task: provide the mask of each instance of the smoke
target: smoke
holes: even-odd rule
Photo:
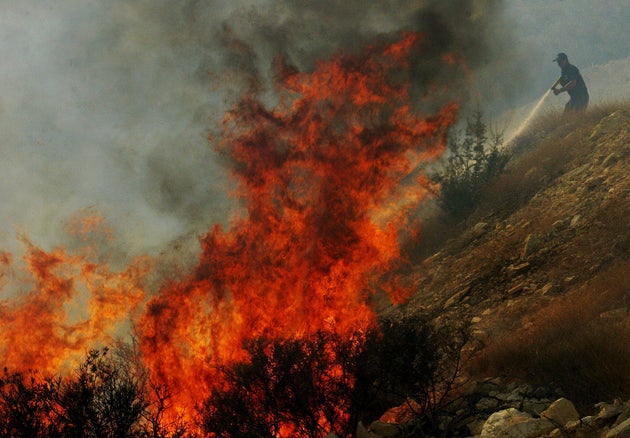
[[[285,63],[301,70],[310,70],[320,61],[339,51],[357,51],[365,46],[393,40],[405,30],[424,33],[424,46],[414,57],[409,73],[418,108],[430,108],[449,99],[475,103],[504,92],[499,82],[485,83],[476,80],[475,71],[510,70],[518,61],[504,62],[504,48],[512,45],[503,30],[502,0],[430,1],[387,0],[378,2],[322,0],[224,1],[109,0],[102,2],[83,2],[79,0],[2,0],[0,23],[0,80],[4,85],[0,101],[0,149],[4,158],[0,164],[0,194],[2,198],[0,246],[14,250],[16,229],[25,231],[38,246],[49,247],[66,239],[63,223],[75,212],[89,206],[101,211],[115,230],[124,254],[156,253],[175,240],[188,246],[214,222],[227,222],[235,207],[227,197],[231,184],[225,164],[218,159],[207,141],[208,135],[216,135],[225,112],[245,91],[257,93],[273,103],[273,61],[280,55]],[[450,77],[439,68],[445,56],[452,56],[470,72]],[[432,96],[433,89],[449,83],[451,92]]]

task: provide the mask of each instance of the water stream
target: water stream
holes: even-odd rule
[[[547,97],[551,94],[552,90],[548,89],[538,101],[528,115],[523,121],[515,130],[510,136],[510,137],[506,139],[505,144],[507,146],[524,131],[524,130],[530,123],[538,111],[539,111]]]

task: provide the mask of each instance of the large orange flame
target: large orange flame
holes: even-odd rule
[[[140,305],[147,300],[141,284],[151,268],[147,258],[139,258],[120,272],[113,272],[103,260],[95,259],[94,248],[86,245],[80,255],[72,255],[60,247],[48,252],[37,247],[24,236],[23,241],[26,247],[24,262],[29,273],[28,277],[21,274],[19,268],[12,268],[13,262],[11,257],[5,254],[0,262],[11,276],[22,279],[13,297],[0,304],[0,355],[3,359],[3,366],[13,370],[25,370],[34,369],[47,373],[57,373],[68,370],[87,350],[112,343],[130,321],[140,310]],[[94,228],[103,219],[98,215],[91,214],[71,219],[71,224],[79,225],[83,231]],[[86,235],[78,230],[81,239]]]
[[[424,184],[411,184],[400,194],[400,182],[419,160],[434,156],[443,150],[445,131],[455,117],[456,105],[448,105],[430,119],[412,113],[407,84],[401,78],[410,51],[416,49],[420,37],[411,33],[399,42],[383,49],[371,48],[359,56],[339,55],[306,74],[279,67],[281,103],[271,110],[250,95],[226,118],[224,135],[218,149],[232,161],[237,193],[247,212],[226,231],[217,225],[202,240],[203,252],[194,274],[185,281],[164,287],[149,303],[141,324],[143,354],[156,376],[196,398],[207,392],[206,382],[216,382],[211,364],[244,359],[243,342],[255,336],[274,338],[306,335],[324,329],[346,334],[370,327],[375,315],[371,301],[379,288],[379,276],[389,270],[400,258],[398,232],[405,217],[404,208],[392,209],[392,205],[416,206],[426,193]],[[401,300],[401,290],[391,292],[393,300]]]
[[[118,273],[93,260],[94,253],[72,255],[62,248],[46,252],[27,242],[26,262],[33,277],[34,287],[1,305],[0,351],[6,366],[18,369],[34,368],[55,373],[67,366],[73,354],[110,341],[131,317],[138,332],[142,354],[153,380],[172,389],[179,412],[191,412],[221,380],[215,365],[248,359],[242,346],[249,338],[262,336],[272,339],[307,336],[321,330],[347,335],[369,328],[375,321],[374,301],[383,290],[394,303],[403,300],[410,292],[382,278],[400,262],[399,233],[409,215],[428,194],[422,172],[413,172],[419,163],[434,158],[444,150],[446,131],[456,116],[456,104],[449,104],[431,116],[417,114],[411,106],[406,68],[410,54],[417,52],[422,40],[417,34],[407,34],[399,41],[385,47],[371,47],[358,55],[339,54],[309,73],[298,72],[278,61],[277,80],[279,103],[271,108],[255,96],[247,96],[226,116],[223,136],[216,149],[232,164],[236,196],[245,211],[225,230],[217,225],[201,239],[202,250],[196,270],[186,279],[168,282],[149,300],[140,286],[149,269],[145,259]],[[97,217],[70,224],[80,234],[103,224]],[[3,273],[11,268],[12,258],[3,252],[0,256]]]

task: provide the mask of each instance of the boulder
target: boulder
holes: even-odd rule
[[[373,433],[366,428],[362,422],[359,422],[357,426],[357,430],[356,435],[357,438],[380,438],[380,436],[378,435]]]
[[[595,407],[599,408],[599,412],[596,417],[596,421],[604,421],[619,415],[623,412],[623,407],[619,400],[615,400],[612,404],[603,402],[595,405]]]
[[[579,420],[580,416],[572,402],[564,398],[560,398],[551,404],[546,410],[541,413],[541,418],[546,418],[558,425],[564,428],[569,422]]]
[[[472,237],[474,238],[478,238],[482,236],[489,228],[489,227],[488,223],[484,222],[478,222],[472,229]]]
[[[533,438],[542,436],[549,433],[557,427],[548,420],[543,418],[537,419],[526,413],[521,412],[514,408],[510,408],[495,413],[490,416],[484,424],[480,436],[482,438]]]
[[[525,240],[523,250],[521,256],[522,259],[525,259],[535,252],[540,248],[541,244],[541,240],[536,236],[530,233]]]
[[[401,431],[399,426],[395,424],[391,423],[387,423],[382,421],[374,421],[369,428],[369,432],[378,436],[383,437],[394,437],[400,434]]]
[[[630,438],[630,419],[626,420],[608,431],[604,436],[604,438]]]

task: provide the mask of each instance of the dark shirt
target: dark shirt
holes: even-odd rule
[[[571,64],[567,64],[562,68],[561,73],[561,79],[560,83],[564,86],[573,80],[576,80],[576,85],[572,89],[568,90],[568,94],[572,97],[580,97],[588,95],[587,88],[583,79],[577,67]]]

